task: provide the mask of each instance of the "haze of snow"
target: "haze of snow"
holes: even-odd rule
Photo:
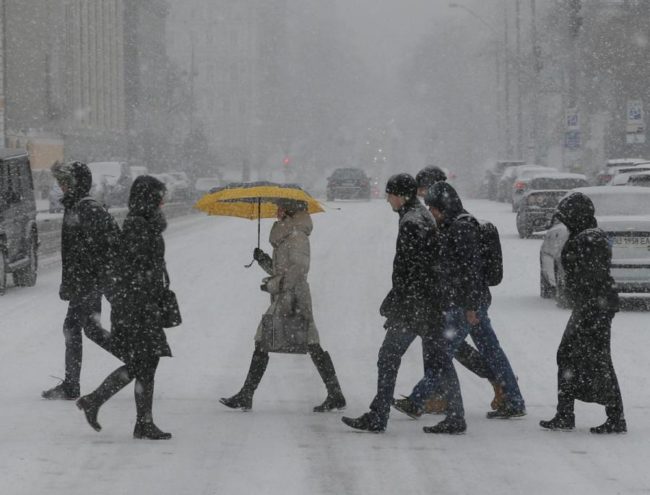
[[[54,261],[41,268],[36,288],[10,288],[0,300],[0,373],[3,378],[0,412],[0,491],[1,495],[236,494],[557,494],[590,494],[635,493],[649,490],[650,474],[647,468],[650,433],[647,354],[650,344],[647,312],[624,310],[615,317],[612,332],[613,359],[623,394],[629,430],[627,435],[593,436],[587,430],[605,420],[603,406],[577,403],[577,431],[566,433],[541,431],[537,421],[553,417],[556,400],[556,349],[570,313],[539,297],[539,239],[519,240],[509,205],[470,200],[466,206],[478,216],[494,221],[501,232],[505,259],[505,280],[493,291],[492,322],[517,375],[529,414],[521,420],[499,421],[484,418],[493,394],[490,385],[458,367],[469,429],[463,437],[425,435],[421,429],[442,419],[428,415],[416,421],[393,411],[386,434],[357,433],[340,423],[341,413],[315,414],[310,410],[325,398],[325,388],[308,356],[273,355],[255,398],[253,412],[231,411],[217,401],[238,391],[248,369],[256,326],[269,300],[258,288],[264,273],[257,265],[245,270],[256,241],[256,224],[244,220],[197,215],[172,220],[166,233],[168,269],[183,312],[184,325],[167,331],[175,358],[162,360],[157,374],[154,415],[157,424],[175,436],[169,441],[132,440],[135,410],[131,385],[100,409],[101,433],[91,430],[73,402],[41,400],[39,392],[57,383],[50,375],[63,376],[64,343],[61,328],[67,306],[57,298],[61,267]],[[348,403],[346,415],[356,416],[365,412],[376,388],[376,356],[384,334],[378,307],[388,289],[398,220],[385,201],[334,203],[324,214],[314,215],[310,280],[322,346],[331,353]],[[85,339],[81,393],[90,393],[119,362]],[[416,340],[404,358],[395,393],[408,393],[422,373],[421,344]],[[272,221],[263,221],[262,238],[266,239]],[[107,306],[102,319],[108,324]]]

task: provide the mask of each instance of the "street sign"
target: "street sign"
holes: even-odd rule
[[[569,150],[576,150],[580,148],[581,142],[581,138],[580,131],[576,130],[570,130],[565,132],[565,147]]]

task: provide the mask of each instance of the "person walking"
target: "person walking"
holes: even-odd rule
[[[506,396],[502,386],[495,378],[480,353],[464,339],[459,346],[454,357],[462,365],[480,378],[487,379],[493,387],[494,395],[490,405],[492,410],[496,410],[502,408]],[[447,182],[447,174],[439,167],[431,165],[420,170],[416,175],[417,195],[423,200],[429,188],[438,182]],[[444,383],[440,385],[440,389],[434,392],[430,398],[425,402],[422,413],[428,413],[441,414],[445,412],[447,405]],[[403,412],[408,411],[408,400],[404,398],[394,400],[394,407]],[[415,411],[411,410],[408,413],[415,417]]]
[[[392,288],[380,306],[380,314],[386,318],[384,326],[386,333],[379,351],[377,390],[368,412],[356,418],[343,417],[342,421],[351,428],[373,432],[382,432],[386,429],[397,376],[402,357],[412,342],[419,336],[422,342],[425,369],[435,368],[437,359],[446,356],[438,350],[442,340],[442,311],[438,305],[441,299],[438,289],[439,279],[438,239],[434,219],[416,197],[417,186],[415,179],[407,173],[391,176],[386,185],[387,200],[392,208],[399,216],[398,230],[392,275]]]
[[[441,360],[443,367],[437,369],[425,368],[425,375],[415,387],[407,400],[402,412],[417,414],[421,412],[424,400],[437,388],[444,384],[451,399],[456,402],[455,409],[443,422],[431,427],[425,427],[424,431],[430,433],[461,433],[467,428],[462,417],[462,401],[459,384],[451,360],[459,346],[469,334],[483,357],[495,379],[503,386],[506,398],[501,408],[486,413],[488,418],[509,418],[522,416],[526,414],[524,401],[508,359],[501,347],[493,329],[488,314],[491,296],[483,271],[483,263],[480,250],[480,234],[478,222],[465,211],[460,198],[454,188],[445,182],[438,182],[430,188],[424,199],[440,229],[442,266],[445,277],[448,297],[445,315],[445,334],[447,342],[444,350],[449,356],[449,360]],[[452,380],[445,384],[444,376],[453,376]]]
[[[602,425],[589,429],[594,434],[623,433],[627,431],[621,393],[611,357],[611,326],[614,315],[619,309],[619,300],[610,271],[612,253],[608,237],[597,225],[593,203],[586,195],[576,192],[563,199],[558,205],[555,217],[569,229],[569,237],[562,249],[561,260],[564,269],[567,295],[572,308],[572,312],[561,340],[557,353],[557,366],[558,399],[556,415],[549,421],[540,421],[540,427],[552,430],[572,430],[575,426],[574,403],[575,399],[604,405],[607,417]]]
[[[155,374],[161,357],[171,357],[171,353],[161,321],[161,297],[169,281],[165,261],[165,246],[162,234],[166,228],[166,220],[161,208],[166,190],[164,183],[152,176],[139,176],[134,181],[130,191],[128,206],[129,210],[122,229],[120,266],[121,274],[117,281],[111,316],[112,331],[110,345],[112,352],[126,363],[110,374],[95,391],[77,400],[77,407],[84,412],[89,425],[97,431],[102,430],[97,418],[100,407],[116,393],[135,379],[135,400],[137,417],[133,434],[134,438],[160,440],[171,438],[172,434],[160,430],[154,423],[152,414]]]
[[[76,400],[80,394],[80,379],[82,359],[82,331],[91,340],[106,350],[110,350],[109,339],[111,334],[101,327],[100,321],[102,293],[110,298],[117,245],[119,241],[119,227],[107,210],[89,195],[92,183],[92,175],[86,164],[77,161],[65,164],[57,162],[52,168],[52,173],[64,194],[61,201],[64,207],[61,235],[62,280],[59,292],[60,299],[69,303],[63,326],[65,341],[65,378],[59,385],[42,392],[42,398]]]
[[[270,277],[266,279],[261,288],[271,295],[271,304],[265,314],[281,317],[299,313],[308,321],[307,341],[309,354],[327,389],[327,395],[323,403],[313,408],[314,413],[345,409],[346,404],[330,354],[320,346],[319,334],[313,318],[311,293],[307,277],[310,265],[310,248],[309,237],[313,229],[313,224],[305,202],[296,200],[280,199],[277,203],[277,220],[271,229],[269,241],[273,248],[272,258],[257,247],[254,251],[254,258]],[[270,357],[261,344],[263,323],[260,321],[255,338],[255,346],[248,373],[243,386],[234,396],[219,399],[221,403],[230,408],[247,411],[252,408],[253,396],[265,372]]]

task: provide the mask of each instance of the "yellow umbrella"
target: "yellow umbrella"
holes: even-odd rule
[[[307,206],[307,210],[310,214],[319,213],[324,211],[320,203],[296,184],[281,184],[269,182],[253,182],[249,183],[232,183],[223,187],[215,188],[198,200],[193,207],[210,215],[239,217],[258,221],[258,248],[260,244],[260,218],[275,218],[277,214],[278,200],[285,199],[303,201]]]

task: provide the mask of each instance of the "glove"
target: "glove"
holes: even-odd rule
[[[267,277],[262,280],[262,284],[260,286],[260,290],[266,292],[268,292],[268,285],[269,278]]]
[[[253,257],[255,261],[259,262],[265,258],[269,257],[268,256],[263,250],[259,248],[255,248],[253,253]]]

